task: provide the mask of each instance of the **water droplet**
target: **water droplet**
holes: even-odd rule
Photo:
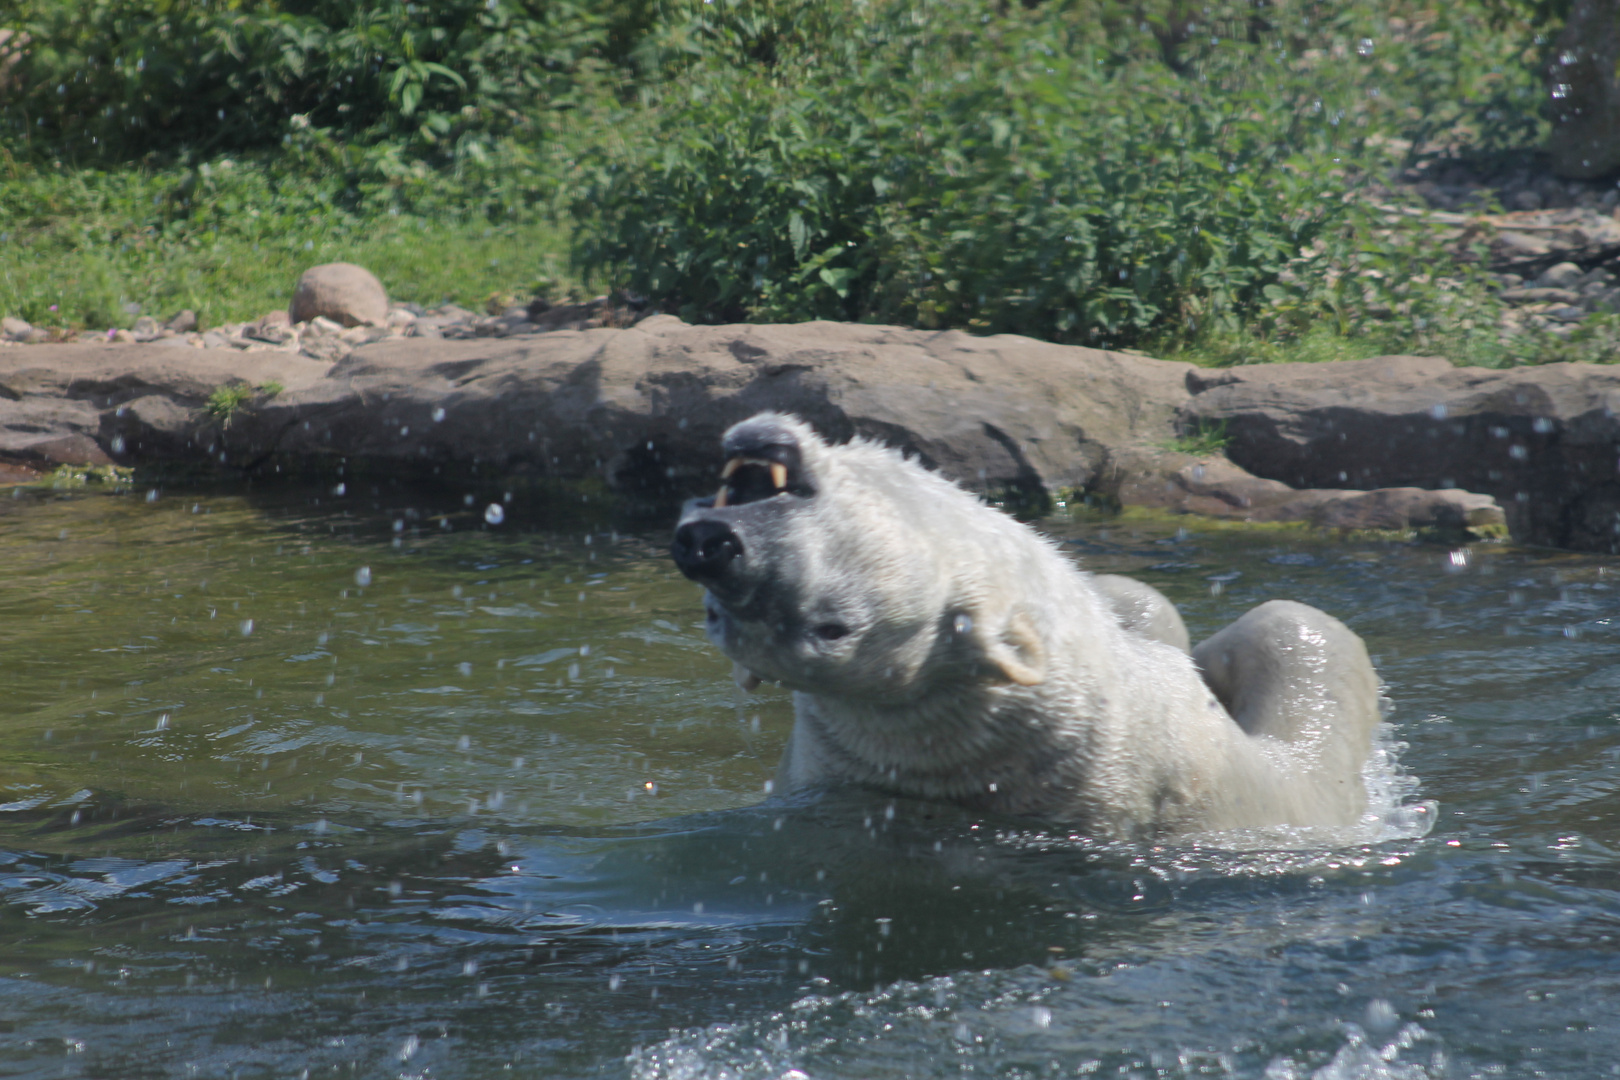
[[[146,496],[146,501],[150,503],[157,501],[159,494],[158,490],[154,488],[149,490]]]
[[[160,715],[156,723],[155,730],[159,731],[168,730],[170,723],[170,714],[165,713]]]
[[[457,668],[458,672],[463,676],[470,676],[472,672],[472,666],[469,662],[465,662],[458,663]]]
[[[346,483],[338,483],[332,490],[332,494],[335,496],[343,496],[346,492]]]
[[[1032,1008],[1032,1023],[1038,1028],[1045,1029],[1050,1028],[1052,1021],[1052,1011],[1045,1006],[1037,1005]]]
[[[442,422],[446,416],[443,406],[435,406],[432,411],[431,415],[433,422]]]
[[[464,752],[470,749],[470,736],[463,735],[458,738],[457,749]]]
[[[363,587],[371,585],[372,576],[369,566],[362,566],[355,571],[354,578],[356,585]]]
[[[419,1048],[420,1044],[417,1036],[413,1034],[407,1037],[404,1041],[398,1053],[398,1057],[401,1062],[409,1061],[415,1054]]]
[[[484,512],[484,517],[487,523],[494,525],[499,525],[504,521],[505,513],[504,508],[498,503],[489,503]]]
[[[252,634],[254,626],[254,620],[250,619],[244,619],[240,625],[240,632],[244,637]]]
[[[1369,38],[1361,38],[1357,45],[1356,50],[1358,55],[1364,57],[1369,57],[1373,55],[1375,50],[1375,45],[1373,40]]]
[[[1391,1003],[1384,999],[1373,999],[1367,1005],[1365,1015],[1367,1027],[1373,1031],[1380,1032],[1392,1030],[1398,1022],[1398,1015]]]
[[[1555,99],[1564,99],[1570,96],[1572,92],[1572,85],[1564,83],[1553,84],[1551,91],[1551,96]]]
[[[964,614],[958,614],[953,621],[953,627],[955,632],[960,635],[966,635],[972,632],[973,626],[973,621],[970,615]]]

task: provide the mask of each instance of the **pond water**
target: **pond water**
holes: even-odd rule
[[[1321,605],[1366,637],[1392,700],[1391,729],[1406,799],[1435,801],[1432,823],[1349,847],[1267,850],[1101,845],[1029,822],[977,819],[939,807],[858,797],[794,804],[763,797],[792,717],[781,690],[744,697],[702,635],[698,595],[663,555],[669,523],[612,519],[588,504],[483,512],[487,497],[358,491],[23,493],[0,501],[0,640],[9,699],[0,729],[0,1077],[457,1077],[820,1078],[1133,1076],[1357,1077],[1620,1076],[1620,565],[1615,559],[1483,544],[1464,549],[1099,519],[1049,521],[1090,568],[1141,575],[1180,603],[1196,639],[1274,595]]]

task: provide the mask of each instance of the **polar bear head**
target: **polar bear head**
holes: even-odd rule
[[[684,574],[706,588],[707,634],[716,645],[749,673],[803,692],[899,704],[963,680],[1029,684],[1041,682],[1044,652],[1031,620],[994,583],[1019,561],[1022,527],[897,452],[866,441],[831,446],[796,418],[767,412],[735,425],[724,435],[722,485],[716,496],[688,502],[677,527],[671,554]]]

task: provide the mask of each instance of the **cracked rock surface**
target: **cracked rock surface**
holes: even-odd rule
[[[378,469],[457,481],[473,476],[602,482],[619,491],[671,502],[714,486],[718,437],[730,423],[767,408],[799,413],[834,439],[864,434],[900,447],[976,491],[1039,498],[1070,491],[1146,506],[1253,521],[1303,521],[1330,528],[1465,528],[1506,522],[1522,542],[1616,551],[1620,505],[1620,370],[1573,363],[1504,371],[1455,368],[1440,358],[1408,357],[1216,370],[1029,339],[822,322],[787,325],[690,326],[663,314],[628,327],[580,326],[570,312],[557,329],[460,338],[386,337],[326,359],[287,350],[176,349],[159,344],[45,345],[0,352],[0,465],[18,479],[60,463],[203,463],[225,468]],[[1196,455],[1173,450],[1178,435],[1224,425],[1227,453]],[[230,384],[252,389],[228,418],[206,408],[211,393]]]

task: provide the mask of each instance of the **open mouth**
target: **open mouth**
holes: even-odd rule
[[[714,500],[715,508],[740,505],[773,497],[778,494],[793,490],[791,484],[792,477],[788,465],[782,462],[757,457],[737,456],[728,460],[721,473],[722,485]]]

